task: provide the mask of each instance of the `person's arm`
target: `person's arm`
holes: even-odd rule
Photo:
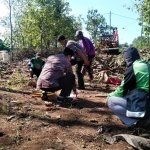
[[[133,68],[132,66],[128,68],[124,74],[124,76],[122,80],[121,85],[117,87],[117,89],[113,92],[109,94],[107,98],[112,97],[110,96],[114,96],[121,97],[126,95],[128,91],[136,87],[136,79],[134,73]]]
[[[34,67],[34,62],[33,57],[30,62],[31,65],[30,66],[31,69],[35,68]]]
[[[45,63],[44,59],[42,63],[42,69],[44,67]]]
[[[89,64],[89,62],[85,56],[81,51],[77,49],[76,51],[79,56],[84,60],[84,64],[88,66]]]

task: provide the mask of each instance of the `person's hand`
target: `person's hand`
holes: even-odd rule
[[[86,66],[83,66],[82,70],[81,71],[83,78],[86,72],[87,71]]]
[[[76,96],[76,98],[78,93],[76,89],[73,89],[73,91]]]
[[[86,59],[85,58],[84,63],[87,67],[89,65],[89,61]]]
[[[31,68],[28,70],[31,72],[33,72]]]

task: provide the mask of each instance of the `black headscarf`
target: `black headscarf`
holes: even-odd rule
[[[135,60],[140,59],[140,56],[137,49],[134,47],[130,47],[126,49],[123,51],[123,56],[124,60],[126,63],[127,67],[131,66]]]

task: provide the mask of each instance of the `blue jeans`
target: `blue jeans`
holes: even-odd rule
[[[138,121],[140,119],[134,119],[127,117],[126,116],[126,110],[127,100],[123,97],[117,97],[113,96],[109,98],[107,102],[108,103],[108,107],[122,120],[122,122],[126,124],[128,128],[129,127],[131,126]]]

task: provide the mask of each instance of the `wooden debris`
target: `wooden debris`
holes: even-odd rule
[[[95,97],[107,97],[109,95],[105,94],[96,94]]]

